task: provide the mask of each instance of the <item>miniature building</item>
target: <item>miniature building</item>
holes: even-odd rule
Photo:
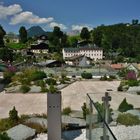
[[[37,45],[31,45],[31,52],[37,54],[43,53],[44,54],[48,53],[48,48],[49,50],[48,44],[44,43],[41,43]]]
[[[62,52],[63,54],[63,59],[69,58],[73,56],[85,55],[85,56],[95,60],[95,61],[99,59],[103,59],[103,50],[100,48],[94,45],[95,46],[87,46],[76,48],[63,48]]]

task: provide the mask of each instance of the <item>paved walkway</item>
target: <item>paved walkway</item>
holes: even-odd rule
[[[70,106],[72,109],[73,110],[81,110],[81,106],[83,105],[83,102],[86,102],[86,94],[89,93],[96,93],[91,95],[95,102],[96,101],[100,101],[101,103],[101,98],[106,90],[107,89],[112,89],[113,91],[111,94],[112,97],[111,106],[113,109],[117,109],[121,101],[126,97],[128,102],[132,104],[137,108],[140,107],[140,95],[134,95],[125,93],[121,93],[117,92],[117,86],[118,88],[120,82],[118,81],[109,82],[99,81],[81,81],[77,82],[76,82],[63,89],[62,90],[62,104],[63,108],[66,107]],[[10,109],[11,110],[14,105],[20,114],[32,114],[34,113],[39,114],[46,113],[47,111],[47,95],[45,94],[0,94],[0,118],[7,117]]]

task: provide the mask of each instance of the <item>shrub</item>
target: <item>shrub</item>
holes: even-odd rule
[[[136,75],[135,71],[128,71],[128,73],[126,75],[126,79],[129,80],[136,80],[137,78],[136,79]]]
[[[122,85],[120,85],[117,90],[119,91],[123,91],[123,89]]]
[[[2,132],[11,128],[15,126],[13,124],[15,123],[13,123],[8,119],[10,118],[5,118],[7,119],[1,119],[0,122],[0,132]]]
[[[60,79],[61,84],[66,84],[66,83],[64,79]]]
[[[127,103],[126,98],[124,98],[124,99],[119,106],[118,110],[121,112],[125,112],[129,110],[133,109],[133,105]]]
[[[36,83],[36,85],[41,87],[45,87],[45,82],[42,80],[38,80]]]
[[[46,83],[49,85],[56,85],[56,80],[52,78],[50,78],[46,80]]]
[[[37,70],[33,72],[30,76],[31,81],[42,80],[42,79],[47,77],[45,73],[46,72],[41,71],[37,71]]]
[[[31,83],[30,79],[26,78],[22,78],[21,80],[21,84],[24,85],[30,85],[30,81]]]
[[[4,78],[3,83],[5,84],[9,84],[12,80],[13,75],[14,77],[14,72],[13,72],[8,71],[4,72]]]
[[[116,77],[117,76],[113,75],[108,76],[112,79],[116,79]]]
[[[108,80],[107,75],[106,77],[106,73],[104,76],[100,78],[101,81],[105,81]]]
[[[0,140],[10,140],[12,139],[8,137],[7,133],[3,133],[1,134],[0,132]]]
[[[24,124],[31,128],[36,130],[37,133],[46,133],[47,132],[47,128],[44,126],[46,125],[42,126],[41,124],[30,122]]]
[[[135,125],[139,125],[140,124],[140,120],[139,120],[138,116],[133,115],[129,113],[125,114],[120,114],[117,119],[117,122],[123,125],[130,126]]]
[[[128,80],[127,84],[130,86],[138,86],[139,85],[139,81],[135,80]]]
[[[87,107],[86,103],[83,103],[83,106],[81,107],[83,112],[83,117],[86,121],[86,115],[90,113],[88,108]]]
[[[9,111],[9,119],[13,122],[18,122],[19,118],[18,116],[18,112],[15,107],[15,105],[12,110]]]
[[[72,112],[70,107],[66,107],[65,109],[64,107],[62,114],[64,115],[68,115]]]
[[[105,110],[104,104],[100,104],[99,102],[96,102],[95,105],[98,110],[99,110],[100,114],[100,116],[98,112],[98,122],[102,122],[103,121],[102,118],[104,118]],[[110,107],[109,109],[109,122],[113,121],[112,120],[111,113],[112,113],[112,109]]]
[[[48,92],[52,93],[56,93],[57,91],[57,89],[52,85],[50,85]]]
[[[136,93],[138,94],[136,95],[140,95],[140,91]]]
[[[22,93],[26,93],[30,91],[30,87],[29,87],[26,85],[22,85],[20,89],[20,90]]]
[[[48,89],[45,87],[41,87],[41,92],[48,92]]]
[[[84,71],[81,75],[82,78],[87,79],[92,79],[92,73],[85,72]]]

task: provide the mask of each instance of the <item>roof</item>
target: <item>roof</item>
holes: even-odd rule
[[[103,49],[96,46],[81,46],[83,47],[75,48],[64,48],[64,51],[69,52],[69,51],[74,52],[76,52],[77,50],[77,52],[81,50],[103,50]]]
[[[78,66],[81,67],[90,67],[91,65],[87,63],[87,59],[88,60],[86,56],[84,56],[81,61],[80,61]]]
[[[42,35],[37,38],[43,40],[48,40],[48,36],[46,35]]]
[[[42,66],[46,66],[52,63],[56,62],[56,60],[46,60],[48,61],[43,61],[35,64],[35,65]]]
[[[49,49],[48,44],[44,43],[41,43],[37,45],[31,45],[31,49],[34,50],[39,50],[37,49],[41,50],[48,49],[48,47]]]
[[[76,59],[78,59],[84,56],[85,55],[78,55],[74,56],[66,58],[66,60],[71,60],[72,61]]]
[[[123,65],[121,64],[111,64],[111,67],[114,69],[122,69],[123,67]]]
[[[20,124],[12,128],[7,131],[6,132],[10,138],[12,138],[14,140],[23,140],[33,137],[35,134],[35,129],[32,129],[24,125]]]

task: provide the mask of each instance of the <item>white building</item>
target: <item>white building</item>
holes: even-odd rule
[[[96,60],[94,61],[98,60],[103,59],[103,49],[95,46],[88,47],[90,46],[83,46],[85,47],[73,48],[63,48],[62,52],[63,54],[63,59],[69,58],[74,56],[85,55],[85,56],[90,58],[91,59]]]

